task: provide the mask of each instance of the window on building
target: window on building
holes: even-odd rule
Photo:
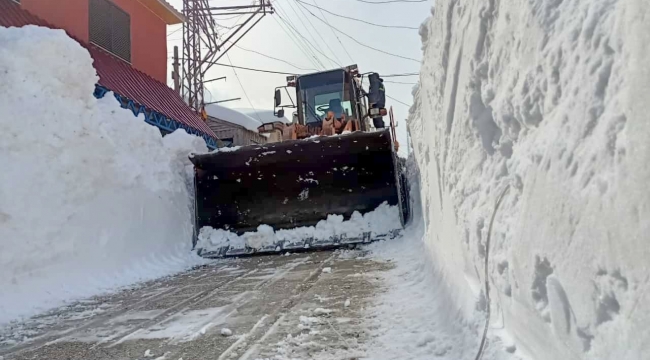
[[[108,0],[89,0],[89,33],[90,41],[108,51],[129,62],[131,61],[131,43],[130,20],[130,15]]]

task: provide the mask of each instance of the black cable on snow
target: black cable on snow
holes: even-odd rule
[[[497,211],[503,198],[511,185],[507,185],[497,199],[492,215],[489,226],[487,240],[486,238],[485,261],[484,267],[485,287],[486,309],[487,311],[485,324],[481,341],[478,352],[474,360],[481,360],[484,350],[486,341],[487,333],[489,326],[491,312],[490,303],[490,293],[488,272],[489,262],[489,253],[492,228]]]

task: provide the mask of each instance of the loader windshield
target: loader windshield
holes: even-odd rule
[[[354,116],[354,108],[351,100],[348,76],[344,70],[336,70],[327,72],[303,76],[298,79],[298,88],[300,99],[302,113],[306,124],[321,123],[328,111],[332,111],[338,119],[344,114],[348,117]]]

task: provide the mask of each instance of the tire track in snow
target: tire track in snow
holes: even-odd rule
[[[190,284],[182,286],[169,288],[146,297],[132,304],[127,304],[115,311],[111,311],[89,319],[86,323],[79,326],[70,326],[68,329],[61,331],[48,332],[27,342],[19,344],[8,349],[0,350],[0,356],[18,355],[27,351],[36,351],[44,347],[68,340],[73,339],[75,336],[95,327],[99,327],[103,324],[108,324],[110,320],[136,311],[151,301],[155,299],[161,300],[181,293],[189,287],[195,286],[195,284]],[[116,337],[113,336],[101,341],[103,343],[111,340]],[[256,268],[251,274],[257,272]],[[249,273],[241,276],[242,277],[249,275]],[[223,269],[223,266],[216,271]]]
[[[111,318],[124,315],[133,309],[141,306],[151,300],[159,296],[172,296],[182,291],[184,287],[176,289],[171,288],[158,292],[143,299],[137,302],[130,308],[124,307],[115,311],[110,311],[106,313],[90,319],[87,323],[80,326],[71,327],[67,330],[59,331],[54,333],[48,332],[31,340],[0,351],[0,356],[17,355],[28,350],[37,350],[45,346],[51,345],[72,335],[83,331],[105,322]]]
[[[257,273],[258,269],[254,269],[239,277],[236,277],[228,281],[221,282],[212,288],[201,292],[168,308],[162,313],[147,321],[127,331],[99,342],[90,348],[92,349],[119,337],[121,338],[107,347],[112,347],[118,345],[131,338],[138,333],[149,327],[161,324],[172,317],[186,311],[191,307],[196,305],[201,302],[209,299],[225,286],[229,285],[250,275]],[[184,287],[185,288],[193,285],[189,285]]]
[[[292,308],[301,303],[305,293],[311,289],[317,282],[324,266],[332,261],[335,255],[333,254],[324,260],[313,270],[309,274],[305,279],[300,281],[293,289],[290,296],[282,301],[280,305],[270,314],[266,314],[261,317],[248,332],[244,333],[241,337],[220,354],[218,360],[224,360],[235,351],[239,352],[243,344],[247,344],[250,339],[255,340],[254,344],[247,348],[238,360],[250,360],[252,356],[257,353],[266,339],[275,332],[286,316],[286,312],[291,311]],[[271,277],[253,286],[254,290],[259,290],[263,287],[267,287],[286,277],[292,271],[300,265],[306,264],[311,257],[305,257],[292,262]],[[232,309],[224,318],[225,319],[237,311],[237,309],[253,300],[253,297],[248,297],[243,301],[239,301],[226,306]],[[263,333],[257,332],[268,318],[274,323]],[[178,358],[185,350],[182,348],[168,354],[168,359]],[[250,291],[245,291],[237,296],[239,300]]]
[[[254,334],[258,327],[254,326],[245,336],[247,338],[259,338],[253,345],[248,348],[238,360],[248,360],[258,352],[266,339],[275,332],[288,313],[296,306],[302,303],[305,295],[320,279],[323,267],[332,261],[336,255],[333,254],[323,261],[303,280],[298,283],[293,289],[289,298],[283,300],[279,307],[269,315],[265,315],[262,319],[270,318],[275,320],[268,330],[260,334]],[[231,352],[238,348],[232,346],[228,349],[217,359],[222,360]]]
[[[201,303],[211,299],[215,295],[223,288],[243,279],[258,272],[260,269],[253,269],[245,274],[228,281],[222,283],[211,289],[206,290],[188,299],[169,308],[159,315],[133,329],[95,344],[91,349],[106,343],[119,337],[119,339],[106,347],[112,347],[121,344],[130,339],[137,338],[137,334],[157,325],[161,325],[169,319],[186,311],[191,307],[195,307]],[[282,270],[274,274],[269,278],[262,281],[251,287],[257,291],[269,286],[281,279],[298,266],[307,262],[308,257],[293,262],[289,264]],[[243,298],[251,292],[244,291],[235,296],[232,303],[226,306],[227,309],[232,309],[226,316],[226,318],[233,314],[237,309],[252,300],[254,298],[249,296],[246,300],[242,301]]]

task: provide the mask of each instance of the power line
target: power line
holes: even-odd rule
[[[312,41],[308,39],[299,31],[294,23],[291,19],[288,12],[281,6],[279,2],[275,1],[276,9],[276,13],[278,17],[298,40],[307,50],[307,52],[314,60],[319,65],[321,69],[325,69],[326,67],[321,59],[316,55],[317,51]]]
[[[379,4],[398,3],[420,3],[430,1],[428,0],[396,0],[376,1],[361,0],[357,0],[355,1],[371,4]]]
[[[287,15],[287,20],[284,19],[286,11],[280,7],[280,4],[276,2],[277,7],[276,10],[276,14],[281,21],[292,33],[300,43],[302,43],[307,52],[322,69],[326,68],[320,58],[316,56],[315,47],[311,43],[311,41],[305,38],[296,28],[293,23]],[[279,11],[282,10],[282,13]]]
[[[412,106],[404,102],[394,98],[388,95],[385,96],[399,103],[408,107]]]
[[[391,81],[385,80],[382,82],[387,83],[400,84],[411,85],[415,85],[418,83],[403,82]]]
[[[290,25],[295,33],[299,36],[305,41],[308,42],[306,43],[317,52],[330,61],[335,64],[337,64],[336,61],[335,61],[328,56],[317,47],[311,44],[310,41],[289,23],[288,25]],[[315,57],[320,64],[323,69],[324,69],[328,68],[316,57]],[[281,20],[287,24],[287,21],[278,15],[278,16]],[[339,66],[341,65],[336,65]]]
[[[236,69],[258,72],[274,74],[283,75],[305,75],[300,73],[270,70],[257,68],[253,68],[234,65],[232,63],[228,64],[219,63],[215,62],[206,62],[210,64],[218,66],[229,67]],[[380,75],[382,78],[392,76],[399,76],[403,74],[395,74],[386,76]],[[180,60],[184,60],[184,58],[179,58]],[[309,70],[316,70],[314,69],[306,69]],[[387,82],[393,82],[391,81],[384,81]],[[278,59],[276,59],[282,61],[284,60]],[[397,81],[392,83],[398,83]],[[268,55],[263,55],[266,56]],[[415,84],[417,83],[412,83]]]
[[[353,37],[335,27],[330,27],[333,29],[343,35],[349,38],[361,46],[368,48],[387,55],[419,63],[421,61],[413,58],[403,56],[385,51],[378,49],[360,42]],[[316,18],[320,21],[325,23],[325,21],[311,12],[310,10],[303,6],[307,12],[309,12],[312,16]]]
[[[393,77],[399,77],[414,76],[418,76],[421,74],[417,73],[404,73],[400,74],[397,74],[381,75],[382,78]]]
[[[420,28],[407,26],[392,25],[388,25],[378,24],[359,19],[342,15],[337,14],[330,11],[322,8],[318,6],[307,3],[300,0],[294,0],[300,3],[312,7],[314,7],[331,15],[342,18],[354,21],[363,23],[369,25],[378,27],[387,28],[407,29],[412,30],[417,30]]]
[[[332,28],[329,22],[324,14],[322,10],[321,9],[321,14],[327,25],[327,26],[335,37],[343,49],[346,53],[348,57],[352,62],[352,63],[356,63],[355,62],[345,46],[344,45],[336,33]],[[316,6],[317,4],[316,0],[311,0],[313,1]]]
[[[335,54],[316,29],[314,25],[310,21],[308,17],[302,10],[298,3],[295,7],[291,0],[287,0],[288,5],[297,17],[300,22],[303,26],[309,36],[313,41],[311,44],[314,49],[321,54],[331,62],[336,67],[341,67],[340,61]],[[338,61],[331,58],[318,46],[318,42],[313,35],[314,32],[318,34],[318,35],[328,48],[330,52]],[[303,20],[303,18],[307,20],[311,26],[311,28],[307,26]],[[296,6],[302,13],[302,17],[296,10]]]
[[[227,52],[226,53],[226,57],[232,68],[236,78],[249,104],[255,113],[255,114],[262,124],[263,123],[265,122],[262,120],[247,94],[245,89],[239,77],[235,68],[232,64],[231,60]]]
[[[250,71],[266,73],[282,75],[301,75],[294,72],[286,72],[278,71],[253,68],[246,67],[233,65],[232,63],[228,64],[225,64],[212,61],[206,61],[206,63],[217,66],[229,67],[231,68]],[[179,58],[183,60],[185,59],[183,58]]]
[[[281,59],[253,50],[242,47],[240,45],[234,44],[235,47],[244,51],[251,52],[262,56],[271,59],[285,63],[291,66],[300,70],[303,70],[318,71],[317,69],[309,68],[304,68],[296,65],[288,61]]]
[[[245,70],[266,73],[284,75],[301,75],[301,74],[261,69],[251,68],[233,65],[230,59],[228,54],[226,52],[226,56],[230,64],[223,64],[215,62],[207,62],[213,65],[220,66],[228,67],[232,68],[241,87],[248,101],[252,108],[256,111],[255,109],[247,95],[235,69]],[[385,96],[405,106],[410,107],[410,105],[402,101],[392,97],[388,95]],[[256,114],[259,118],[257,111]]]
[[[337,61],[335,64],[341,67],[343,66],[341,61],[338,57],[335,51],[332,50],[332,49],[327,42],[323,37],[320,32],[316,30],[316,26],[313,24],[309,18],[304,12],[301,7],[296,4],[297,8],[301,11],[302,14],[311,26],[312,28],[323,42],[327,48]]]
[[[177,29],[167,34],[167,38],[170,38],[168,37],[183,29],[182,25],[181,27],[180,27]]]
[[[281,22],[277,20],[277,18],[273,16],[271,16],[275,21],[278,25],[288,37],[306,58],[317,68],[320,67],[317,65],[319,64],[314,61],[314,59],[309,56],[308,52],[304,50],[304,45],[302,45],[299,41],[299,39],[296,40],[295,35],[294,35],[285,29],[286,24],[283,26]],[[279,18],[279,14],[278,12],[278,16]]]

